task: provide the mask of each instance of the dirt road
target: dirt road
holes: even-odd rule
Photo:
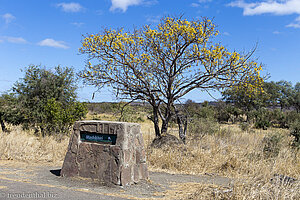
[[[25,163],[19,163],[16,165],[6,161],[7,162],[0,162],[0,200],[11,199],[47,199],[51,200],[56,199],[70,199],[74,200],[91,199],[109,199],[113,200],[122,199],[178,199],[183,198],[190,193],[193,192],[193,188],[200,184],[212,184],[226,186],[230,185],[230,179],[224,177],[210,176],[206,175],[200,176],[187,175],[171,174],[159,172],[150,172],[150,181],[142,181],[139,183],[134,185],[121,187],[115,186],[104,186],[89,179],[69,178],[64,178],[59,176],[60,166],[45,165],[41,166],[31,166]]]

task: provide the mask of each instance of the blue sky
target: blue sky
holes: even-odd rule
[[[82,36],[87,33],[98,33],[104,27],[114,28],[123,27],[127,30],[147,24],[155,25],[161,17],[168,15],[183,15],[190,20],[205,17],[213,18],[221,34],[215,39],[231,50],[244,51],[250,51],[257,43],[258,46],[254,56],[258,58],[258,61],[264,64],[266,72],[270,73],[271,77],[269,81],[287,80],[293,83],[300,82],[300,0],[266,0],[262,1],[252,0],[239,1],[205,0],[75,0],[70,1],[64,0],[0,0],[0,93],[7,91],[25,73],[20,70],[31,64],[40,65],[52,68],[57,65],[74,67],[76,71],[84,69],[85,55],[79,55],[78,48],[80,48]],[[92,95],[94,88],[81,86],[78,91],[79,99],[83,101],[92,101]],[[212,100],[210,96],[200,91],[194,91],[185,98],[200,102],[207,100]],[[111,101],[115,100],[110,91],[106,89],[96,94],[94,101]],[[216,98],[220,97],[217,93],[213,93]]]

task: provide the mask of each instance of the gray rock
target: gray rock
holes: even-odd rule
[[[289,185],[294,183],[298,180],[296,179],[295,178],[284,175],[278,174],[274,174],[272,178],[270,179],[271,183],[276,184],[278,184]]]
[[[61,176],[66,177],[72,177],[77,176],[96,180],[100,183],[119,185],[126,185],[135,183],[142,179],[148,179],[149,174],[147,169],[143,138],[140,129],[140,125],[135,123],[99,121],[79,121],[74,124],[73,132],[71,136],[67,152],[61,172]]]

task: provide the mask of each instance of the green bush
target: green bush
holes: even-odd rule
[[[243,113],[244,112],[240,109],[236,107],[229,104],[227,104],[224,102],[219,102],[215,109],[216,109],[216,113],[215,117],[218,121],[219,122],[227,122],[230,120],[234,123],[240,121],[242,121],[240,117]]]
[[[268,111],[270,122],[273,128],[274,127],[282,128],[286,128],[288,127],[287,120],[287,114],[279,109],[276,109]]]
[[[33,65],[26,68],[24,77],[14,84],[13,91],[17,99],[15,106],[22,117],[20,122],[24,128],[33,128],[37,133],[41,133],[42,135],[67,133],[71,125],[77,120],[86,115],[87,111],[86,105],[76,101],[76,90],[77,88],[75,79],[73,69],[67,67],[63,68],[59,66],[53,70],[49,70]]]
[[[224,102],[218,102],[217,107],[216,105],[216,110],[215,117],[218,121],[219,122],[221,123],[228,122],[231,116],[230,116],[231,114],[228,108],[231,106],[229,105]]]
[[[195,118],[197,115],[197,114],[201,108],[201,105],[191,100],[187,100],[184,105],[182,110],[186,116],[187,115],[191,117],[191,118]]]
[[[187,100],[187,101],[184,105],[182,109],[184,115],[189,116],[189,118],[197,120],[203,118],[205,118],[214,119],[215,115],[215,110],[213,106],[209,106],[207,101],[201,104],[203,105],[194,102],[191,100]]]
[[[75,102],[71,102],[68,104],[64,106],[62,102],[57,101],[55,98],[50,98],[52,99],[48,99],[47,103],[45,106],[46,115],[44,119],[46,121],[41,121],[39,125],[42,130],[43,133],[45,129],[48,134],[53,134],[62,133],[66,134],[69,132],[70,128],[76,120],[84,117],[87,112],[87,108],[85,103]]]
[[[300,119],[295,121],[290,125],[290,131],[291,137],[292,135],[294,139],[293,140],[292,146],[293,145],[295,147],[300,148]]]
[[[143,117],[144,113],[141,108],[140,106],[132,105],[126,105],[124,108],[125,103],[120,103],[119,107],[116,113],[113,113],[120,116],[119,119],[119,121],[132,122],[138,123],[139,122],[144,122],[144,121]]]
[[[21,110],[23,109],[22,108],[19,103],[17,98],[16,95],[12,94],[2,94],[4,95],[0,96],[0,119],[2,131],[8,131],[8,129],[6,127],[4,122],[15,125],[17,125],[21,124],[24,119]]]
[[[197,139],[201,138],[206,135],[210,135],[214,134],[218,132],[220,128],[220,126],[217,122],[212,119],[206,118],[202,118],[200,119],[194,120],[190,123],[188,125],[188,132],[191,137]]]
[[[250,129],[250,124],[247,122],[242,122],[239,124],[239,128],[240,127],[242,131],[249,131]]]
[[[271,126],[271,122],[270,117],[269,110],[265,108],[260,108],[260,109],[252,111],[248,113],[248,118],[254,120],[254,127],[259,129],[263,129],[265,130]]]
[[[215,113],[215,111],[213,107],[211,106],[204,106],[200,108],[196,115],[198,119],[199,118],[205,118],[214,119]]]
[[[290,112],[286,112],[286,123],[288,127],[289,128],[294,122],[295,124],[295,122],[300,120],[300,113],[298,113],[295,111],[288,111]]]
[[[281,135],[277,133],[274,133],[264,137],[262,141],[263,150],[263,154],[265,158],[270,158],[278,156],[279,152],[280,152],[282,136]]]

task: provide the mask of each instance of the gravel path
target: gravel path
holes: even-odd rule
[[[203,183],[208,184],[213,184],[225,186],[230,185],[231,181],[230,179],[223,177],[205,175],[199,176],[191,175],[171,174],[160,172],[150,172],[150,180],[146,181],[142,181],[134,185],[121,187],[117,186],[103,186],[96,182],[89,179],[77,178],[64,178],[59,176],[60,168],[59,166],[30,166],[26,164],[16,166],[0,163],[0,200],[11,199],[92,199],[109,199],[113,200],[118,199],[172,199],[174,194],[180,192],[184,193],[189,191],[181,191],[179,189],[186,190],[186,187],[181,187],[181,185],[195,185]]]

